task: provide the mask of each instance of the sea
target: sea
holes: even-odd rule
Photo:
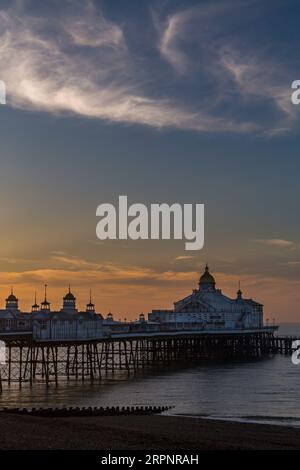
[[[171,367],[139,372],[128,377],[127,373],[116,373],[92,384],[73,381],[60,383],[58,387],[50,386],[47,390],[44,384],[36,385],[32,388],[25,386],[20,389],[16,386],[5,387],[0,395],[0,407],[22,407],[105,406],[173,406],[165,414],[198,418],[217,419],[300,427],[300,365],[293,365],[290,356],[278,355],[257,360],[225,362],[221,361],[189,363],[183,366],[175,364]],[[290,335],[300,337],[300,324],[281,324],[279,331],[279,335]]]

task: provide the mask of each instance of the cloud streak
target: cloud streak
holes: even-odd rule
[[[206,133],[217,132],[237,133],[266,132],[272,135],[291,130],[297,118],[296,109],[290,104],[290,88],[280,66],[273,61],[259,56],[251,44],[240,46],[227,24],[247,13],[244,9],[253,3],[255,12],[255,0],[245,1],[212,2],[168,12],[166,16],[153,14],[156,36],[148,47],[158,46],[157,54],[149,57],[143,43],[133,45],[126,23],[119,24],[105,16],[100,6],[92,2],[73,2],[67,5],[55,3],[52,13],[41,15],[26,7],[26,3],[16,3],[10,8],[0,10],[0,60],[5,66],[1,72],[1,78],[7,85],[7,103],[13,107],[28,110],[48,112],[57,115],[73,114],[81,117],[97,119],[110,123],[146,125],[157,129],[173,128]],[[260,115],[254,117],[248,113],[248,107],[253,105],[253,97],[266,108],[274,106],[279,114],[270,122],[264,122]],[[241,103],[245,107],[241,116],[240,110]],[[169,79],[174,86],[168,88]]]
[[[84,117],[99,119],[107,122],[145,125],[159,129],[170,128],[186,129],[201,132],[250,132],[260,129],[257,123],[227,115],[213,108],[217,97],[211,96],[199,101],[192,100],[186,101],[183,96],[165,91],[161,80],[159,66],[146,59],[141,50],[133,54],[126,41],[126,35],[121,26],[104,17],[102,11],[91,3],[87,3],[60,16],[58,10],[53,17],[45,16],[33,16],[24,9],[12,8],[0,12],[0,61],[5,64],[1,78],[7,83],[8,103],[16,108],[49,112],[55,114],[74,114]],[[181,37],[186,25],[199,10],[194,9],[170,16],[161,39],[161,53],[176,69],[185,71],[190,60],[177,47],[177,36]],[[212,6],[207,13],[201,10],[201,17],[210,17],[223,8]],[[144,66],[142,70],[139,64],[142,56]]]
[[[299,245],[292,241],[283,239],[256,239],[255,242],[264,245],[277,248],[283,248],[294,249],[299,247]]]
[[[155,22],[160,35],[158,47],[162,58],[173,68],[176,73],[184,79],[189,78],[194,74],[198,74],[199,81],[206,82],[206,88],[209,81],[215,83],[215,87],[209,91],[211,100],[211,109],[217,109],[222,116],[225,108],[231,108],[235,116],[244,108],[243,118],[249,114],[248,109],[252,113],[256,104],[258,113],[249,119],[252,123],[256,122],[258,130],[271,136],[287,132],[294,128],[298,120],[299,112],[291,102],[291,94],[290,85],[291,75],[281,61],[259,50],[255,45],[255,38],[246,42],[240,31],[240,36],[236,36],[230,29],[229,24],[234,22],[235,17],[240,22],[241,17],[249,15],[249,7],[259,15],[258,3],[254,1],[232,1],[206,3],[181,10],[168,15],[165,21],[159,22],[155,16]],[[264,118],[268,111],[271,116]]]
[[[188,73],[192,66],[192,61],[188,54],[184,49],[184,44],[190,46],[195,40],[199,42],[200,47],[207,47],[207,39],[208,34],[207,23],[213,29],[212,21],[221,14],[233,8],[234,4],[230,1],[226,3],[213,3],[187,8],[176,12],[167,16],[166,20],[160,24],[157,18],[155,18],[157,27],[160,31],[159,50],[162,56],[178,73],[183,75]],[[235,2],[235,5],[240,4],[240,2]]]
[[[47,28],[51,19],[29,16],[23,11],[17,15],[14,9],[0,12],[0,61],[6,65],[2,72],[2,77],[7,84],[9,104],[17,108],[44,111],[57,114],[64,113],[71,113],[86,117],[96,118],[109,122],[141,124],[157,128],[172,127],[207,132],[213,129],[243,132],[249,130],[249,123],[239,123],[211,115],[204,109],[188,108],[172,97],[153,97],[143,90],[143,77],[139,77],[139,71],[128,50],[122,29],[117,25],[105,19],[101,12],[90,5],[88,9],[83,9],[80,16],[69,16],[66,21],[52,20],[52,27],[56,34],[47,34]]]
[[[264,63],[252,55],[242,57],[242,54],[229,47],[225,47],[221,49],[220,60],[220,65],[230,74],[236,85],[240,94],[250,101],[254,97],[261,102],[271,102],[280,113],[281,117],[276,125],[268,131],[272,134],[287,132],[297,118],[298,112],[296,108],[291,102],[291,91],[287,80],[283,78],[280,68],[269,61],[264,60]]]

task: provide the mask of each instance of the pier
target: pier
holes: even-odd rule
[[[14,335],[0,335],[6,346],[6,364],[0,367],[0,388],[2,392],[4,384],[10,385],[16,383],[21,387],[26,383],[32,386],[36,383],[45,383],[46,387],[51,384],[58,385],[62,380],[93,381],[118,371],[125,371],[129,374],[142,369],[166,366],[172,363],[186,363],[190,361],[205,360],[225,360],[261,358],[265,356],[279,353],[284,354],[291,354],[293,341],[298,338],[274,335],[274,328],[267,327],[255,330],[211,331],[165,331],[153,333],[149,332],[116,334],[106,338],[86,341],[39,341],[33,340],[32,336],[26,333]]]
[[[8,387],[16,383],[21,388],[25,383],[31,386],[43,382],[47,387],[51,384],[58,386],[61,381],[88,381],[92,382],[110,374],[122,371],[128,374],[149,368],[165,367],[177,363],[189,364],[193,361],[257,359],[278,353],[291,355],[295,338],[275,335],[278,329],[276,325],[264,324],[263,305],[251,298],[245,298],[239,288],[235,298],[228,297],[216,288],[216,281],[206,265],[198,283],[198,288],[192,290],[191,294],[174,303],[174,308],[170,310],[161,309],[150,312],[147,320],[142,312],[138,319],[133,321],[114,320],[112,313],[108,313],[107,318],[96,312],[91,294],[85,310],[78,310],[75,297],[70,287],[64,296],[61,309],[52,311],[47,296],[47,285],[45,285],[44,299],[39,306],[35,297],[31,313],[19,310],[19,301],[12,289],[6,300],[5,309],[0,311],[0,338],[5,344],[6,363],[0,366],[0,391],[5,383]]]

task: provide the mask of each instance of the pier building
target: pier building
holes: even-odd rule
[[[193,290],[191,294],[180,300],[174,303],[174,308],[171,310],[152,310],[148,317],[150,321],[157,322],[161,325],[166,327],[180,329],[184,328],[215,329],[230,329],[261,328],[263,325],[263,304],[248,298],[244,298],[239,285],[236,298],[231,298],[223,293],[221,289],[217,289],[215,279],[209,271],[208,264],[205,269],[199,280],[198,288]]]

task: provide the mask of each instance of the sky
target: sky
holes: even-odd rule
[[[48,284],[48,295],[53,308],[59,308],[70,283],[81,309],[88,301],[90,287],[98,310],[106,315],[110,310],[119,318],[133,319],[156,308],[173,308],[171,303],[192,292],[207,261],[222,292],[235,296],[239,280],[245,297],[252,297],[265,305],[266,317],[278,321],[299,321],[300,295],[299,176],[300,107],[291,104],[291,82],[300,78],[298,42],[300,5],[297,0],[143,1],[6,1],[0,0],[0,78],[7,87],[7,104],[0,106],[0,206],[1,228],[0,263],[0,306],[13,285],[23,310],[29,310],[37,290],[38,301],[42,300],[44,283]],[[121,194],[127,194],[129,203],[205,203],[205,245],[201,251],[186,252],[183,241],[101,241],[96,238],[96,207],[103,202],[116,203]]]

